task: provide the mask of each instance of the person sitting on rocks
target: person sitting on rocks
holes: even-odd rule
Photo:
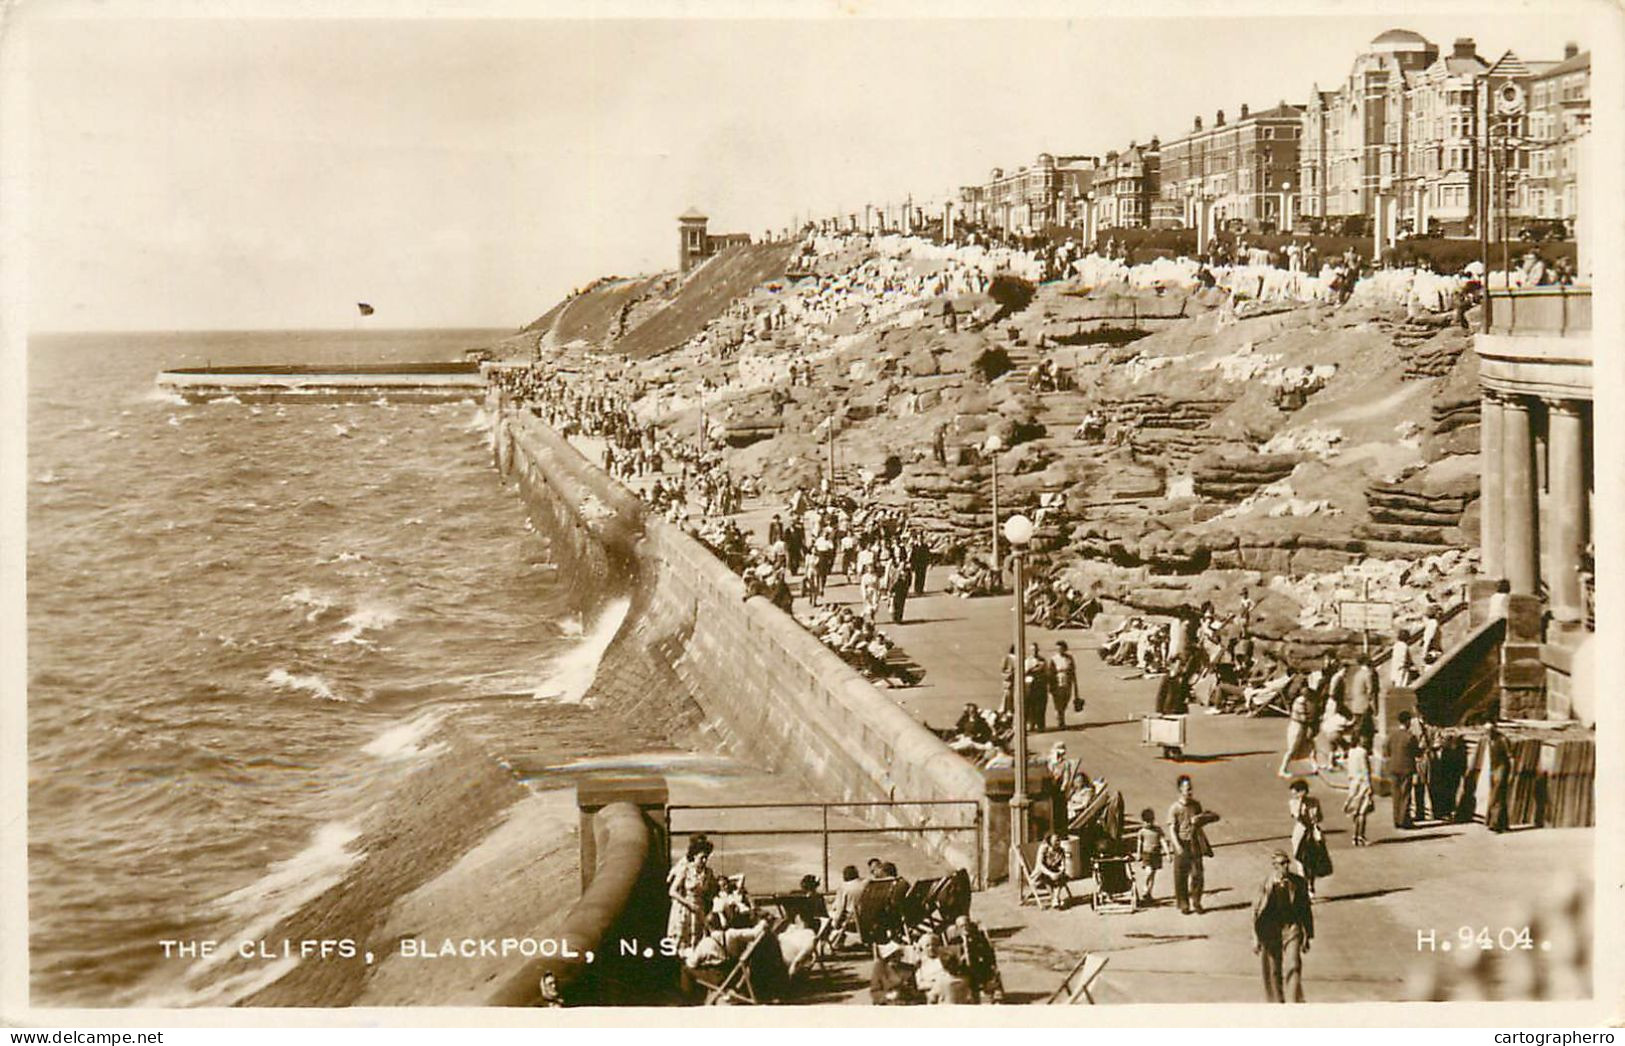
[[[1109,664],[1119,665],[1128,663],[1137,651],[1143,635],[1147,630],[1146,622],[1140,616],[1133,616],[1109,633],[1106,639],[1099,647],[1100,656]]]
[[[968,598],[989,593],[993,590],[992,570],[979,559],[972,557],[960,569],[950,573],[947,579],[948,592],[963,598]]]
[[[1293,673],[1283,666],[1278,667],[1267,659],[1258,664],[1253,672],[1251,681],[1244,691],[1246,705],[1251,715],[1256,716],[1273,713],[1278,714],[1282,711],[1286,691],[1293,678]]]

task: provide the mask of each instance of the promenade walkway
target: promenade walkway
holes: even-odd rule
[[[1041,1002],[1085,951],[1101,952],[1111,959],[1093,994],[1099,1002],[1262,1002],[1257,959],[1251,951],[1250,910],[1272,851],[1290,843],[1286,782],[1277,777],[1285,720],[1193,713],[1184,758],[1166,761],[1158,748],[1141,747],[1139,717],[1152,709],[1156,681],[1098,659],[1096,634],[1081,629],[1059,632],[1028,626],[1026,638],[1048,652],[1064,637],[1077,663],[1086,709],[1081,718],[1068,711],[1069,728],[1032,735],[1029,748],[1036,763],[1058,739],[1088,772],[1123,793],[1131,817],[1149,806],[1163,823],[1180,773],[1193,776],[1197,798],[1223,818],[1209,832],[1217,854],[1206,862],[1205,915],[1182,915],[1171,901],[1171,871],[1164,869],[1155,888],[1160,904],[1130,915],[1096,915],[1084,899],[1062,912],[1017,906],[1014,886],[1005,883],[976,895],[973,910],[998,949],[1009,1002]],[[1553,868],[1589,868],[1593,839],[1592,829],[1550,829],[1494,835],[1478,825],[1442,825],[1403,832],[1392,829],[1384,797],[1370,820],[1368,849],[1351,848],[1340,782],[1310,781],[1323,805],[1336,873],[1320,885],[1315,946],[1306,960],[1305,991],[1316,1002],[1405,999],[1407,977],[1421,963],[1454,961],[1454,956],[1418,949],[1419,932],[1455,943],[1460,928],[1524,927],[1530,911],[1516,899],[1549,895]],[[908,600],[903,623],[880,626],[926,672],[921,686],[884,691],[916,719],[939,728],[952,725],[966,701],[996,706],[1001,698],[1000,662],[1013,639],[1013,599],[1009,595],[963,600],[943,592],[946,568],[931,568],[925,596]],[[777,505],[752,500],[735,520],[759,541]],[[867,963],[845,963],[839,968],[837,995],[866,1004],[858,973]],[[857,586],[831,579],[826,598],[856,604]],[[573,441],[595,462],[603,460],[600,442],[579,438]],[[906,877],[922,874],[899,860]]]

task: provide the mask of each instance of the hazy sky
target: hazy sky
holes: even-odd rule
[[[805,215],[914,195],[931,198],[1043,152],[1096,152],[1185,130],[1194,114],[1304,100],[1312,83],[1335,84],[1367,40],[1396,24],[1419,31],[1446,49],[1455,36],[1473,36],[1489,60],[1511,47],[1527,58],[1560,57],[1565,39],[1589,43],[1596,26],[1520,4],[1487,13],[1205,19],[1193,16],[1131,19],[807,17],[724,21],[193,18],[164,21],[56,16],[48,3],[9,40],[27,82],[28,324],[32,330],[350,327],[360,299],[377,306],[377,326],[519,326],[573,287],[601,274],[655,271],[675,265],[675,216],[692,203],[712,215],[712,230],[759,233]]]

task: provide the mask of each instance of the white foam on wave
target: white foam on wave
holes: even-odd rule
[[[562,704],[580,704],[592,683],[604,654],[624,620],[630,607],[630,601],[622,596],[607,603],[579,642],[558,657],[545,680],[535,690],[534,699]]]
[[[373,600],[363,600],[343,621],[347,628],[334,636],[332,641],[335,645],[348,643],[371,644],[363,635],[367,632],[385,629],[400,619],[400,611],[389,604]]]
[[[295,690],[308,692],[314,697],[330,701],[344,701],[345,699],[334,692],[327,680],[316,674],[296,674],[279,667],[271,670],[265,678],[265,682],[280,690]]]
[[[576,614],[562,618],[556,623],[561,635],[573,637],[578,637],[584,635],[585,627],[583,619]]]
[[[164,403],[177,406],[190,406],[186,399],[174,391],[155,384],[141,399],[146,402]]]
[[[51,485],[61,481],[61,477],[56,473],[54,469],[48,469],[35,477],[35,482],[42,485]]]
[[[477,407],[473,415],[462,427],[463,432],[476,433],[484,433],[489,431],[494,419],[481,407]]]
[[[448,749],[448,745],[444,741],[426,746],[422,743],[438,729],[445,716],[445,709],[430,711],[393,726],[362,747],[362,752],[380,759],[392,761],[420,757],[433,757]]]
[[[214,406],[227,405],[242,405],[242,401],[235,395],[229,395],[224,397],[219,398],[209,401],[210,405]]]
[[[337,563],[355,562],[363,560],[365,557],[362,553],[347,551],[342,551],[332,557],[318,560],[318,565],[329,565]]]
[[[332,428],[336,435],[340,437],[348,437],[352,431],[351,427],[341,423],[333,423]]]
[[[290,858],[273,863],[261,878],[216,900],[211,906],[237,928],[222,937],[214,954],[193,964],[186,972],[180,1000],[169,1002],[190,1005],[226,1005],[279,978],[296,964],[298,959],[280,959],[247,975],[230,976],[204,988],[196,980],[227,960],[238,957],[237,942],[256,942],[283,920],[339,882],[347,870],[363,856],[350,845],[361,835],[359,827],[337,822],[320,825],[307,846]]]
[[[291,606],[309,608],[304,618],[308,622],[314,622],[333,607],[333,599],[329,594],[316,591],[308,587],[302,587],[295,592],[282,597],[282,604]]]

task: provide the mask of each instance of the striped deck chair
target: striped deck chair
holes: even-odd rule
[[[1088,989],[1110,961],[1107,957],[1093,953],[1085,953],[1068,975],[1049,997],[1047,1005],[1077,1005],[1082,999],[1092,1006],[1096,1002]]]

